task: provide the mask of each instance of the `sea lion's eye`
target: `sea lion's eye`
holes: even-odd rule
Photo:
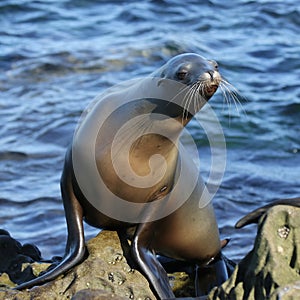
[[[184,80],[186,78],[187,72],[188,71],[179,71],[179,73],[178,71],[176,75],[179,80]]]
[[[211,63],[215,70],[218,71],[219,67],[218,68],[218,63],[216,61],[212,60],[210,60]]]

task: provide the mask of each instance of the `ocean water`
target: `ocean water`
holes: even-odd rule
[[[34,243],[40,248],[45,258],[63,254],[66,240],[66,227],[60,193],[59,182],[66,149],[71,142],[73,133],[81,113],[94,97],[107,88],[124,80],[149,74],[173,56],[185,52],[195,52],[219,63],[221,73],[240,91],[241,105],[227,104],[220,91],[209,101],[220,121],[226,138],[227,152],[226,170],[221,186],[213,202],[215,206],[222,238],[230,237],[231,241],[224,253],[230,258],[239,261],[252,247],[256,231],[255,224],[239,231],[234,228],[235,222],[246,213],[277,198],[300,196],[300,144],[300,7],[295,0],[226,1],[216,0],[204,1],[180,0],[148,1],[43,0],[38,1],[16,0],[1,0],[0,5],[0,160],[0,225],[22,242]],[[191,122],[191,128],[205,161],[209,146],[201,129]],[[87,239],[99,231],[86,226]],[[204,179],[210,166],[204,163],[203,173]]]

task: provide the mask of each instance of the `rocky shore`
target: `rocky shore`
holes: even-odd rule
[[[20,299],[24,300],[35,299],[71,299],[75,300],[104,299],[155,299],[146,279],[137,271],[130,268],[123,254],[117,234],[109,231],[103,231],[96,237],[90,240],[87,244],[89,256],[83,263],[74,268],[70,272],[54,281],[39,287],[35,287],[28,291],[19,291],[11,289],[18,283],[28,280],[49,267],[49,262],[36,263],[41,260],[40,253],[36,247],[31,245],[22,245],[10,237],[6,231],[0,231],[0,299]],[[262,217],[258,225],[258,232],[253,248],[237,266],[229,279],[219,287],[213,289],[207,297],[214,300],[229,299],[268,299],[275,300],[300,299],[300,208],[288,206],[275,206]],[[192,297],[193,283],[188,274],[182,272],[170,273],[170,281],[177,297]]]

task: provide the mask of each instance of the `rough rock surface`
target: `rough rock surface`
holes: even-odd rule
[[[266,299],[277,300],[300,299],[300,208],[288,206],[278,206],[271,209],[260,221],[258,228],[258,232],[253,250],[241,261],[228,281],[210,293],[208,299],[220,300],[225,299],[251,299],[255,300]],[[147,280],[137,271],[132,271],[128,265],[122,251],[117,234],[109,231],[102,231],[99,235],[88,242],[89,257],[81,264],[73,269],[67,274],[43,286],[34,288],[29,291],[17,291],[7,288],[15,285],[5,272],[0,277],[0,299],[28,300],[33,299],[58,299],[89,300],[98,299],[102,300],[109,299],[156,299],[149,287]],[[8,239],[5,232],[1,243],[0,237],[0,249],[3,255],[17,255],[23,264],[22,270],[28,270],[28,266],[32,268],[32,273],[36,274],[50,266],[45,263],[40,264],[28,262],[28,259],[23,257],[27,252],[27,248]],[[183,272],[172,273],[170,281],[178,297],[191,296],[192,283],[188,275]],[[10,270],[7,262],[2,260],[2,267]]]
[[[67,274],[56,280],[39,287],[33,287],[30,291],[0,290],[0,299],[38,299],[60,299],[58,300],[71,299],[77,300],[84,299],[155,299],[155,298],[149,287],[147,280],[136,270],[133,271],[128,265],[122,253],[122,250],[116,233],[109,231],[102,231],[98,236],[90,240],[87,245],[89,253],[88,257],[84,262],[73,269]],[[9,279],[3,273],[6,280]]]
[[[151,291],[147,280],[136,270],[131,269],[123,255],[119,239],[116,232],[108,231],[103,231],[96,237],[90,240],[87,244],[89,255],[85,261],[73,269],[68,274],[40,287],[35,287],[28,291],[19,291],[11,290],[12,287],[16,286],[15,279],[17,276],[19,282],[29,280],[34,275],[38,276],[40,272],[44,271],[49,267],[50,263],[44,263],[32,262],[35,260],[23,254],[17,268],[11,268],[14,264],[16,255],[19,258],[19,252],[24,248],[19,242],[10,237],[8,233],[3,230],[4,237],[0,240],[0,251],[2,245],[4,250],[0,253],[0,257],[7,257],[8,253],[12,251],[11,249],[18,249],[9,256],[9,261],[0,268],[0,299],[71,299],[78,300],[83,299],[87,300],[98,299],[156,299]],[[170,283],[177,297],[185,297],[194,293],[194,283],[188,274],[182,271],[180,271],[170,274]],[[35,258],[41,260],[40,255]],[[3,271],[8,271],[9,275]],[[27,277],[30,272],[31,277]]]
[[[230,278],[219,287],[214,289],[209,295],[209,299],[219,300],[228,299],[247,299],[252,300],[269,299],[273,300],[278,299],[282,300],[293,299],[300,299],[300,208],[289,206],[273,206],[261,219],[258,226],[258,232],[253,250],[241,261]]]

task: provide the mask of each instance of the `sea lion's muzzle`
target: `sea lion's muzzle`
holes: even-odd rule
[[[219,85],[218,84],[214,84],[209,86],[208,85],[205,89],[204,88],[205,96],[210,98],[217,90]]]
[[[217,71],[209,70],[201,75],[199,79],[200,85],[202,87],[200,90],[201,93],[209,100],[217,90],[221,81],[221,77],[219,72]]]

